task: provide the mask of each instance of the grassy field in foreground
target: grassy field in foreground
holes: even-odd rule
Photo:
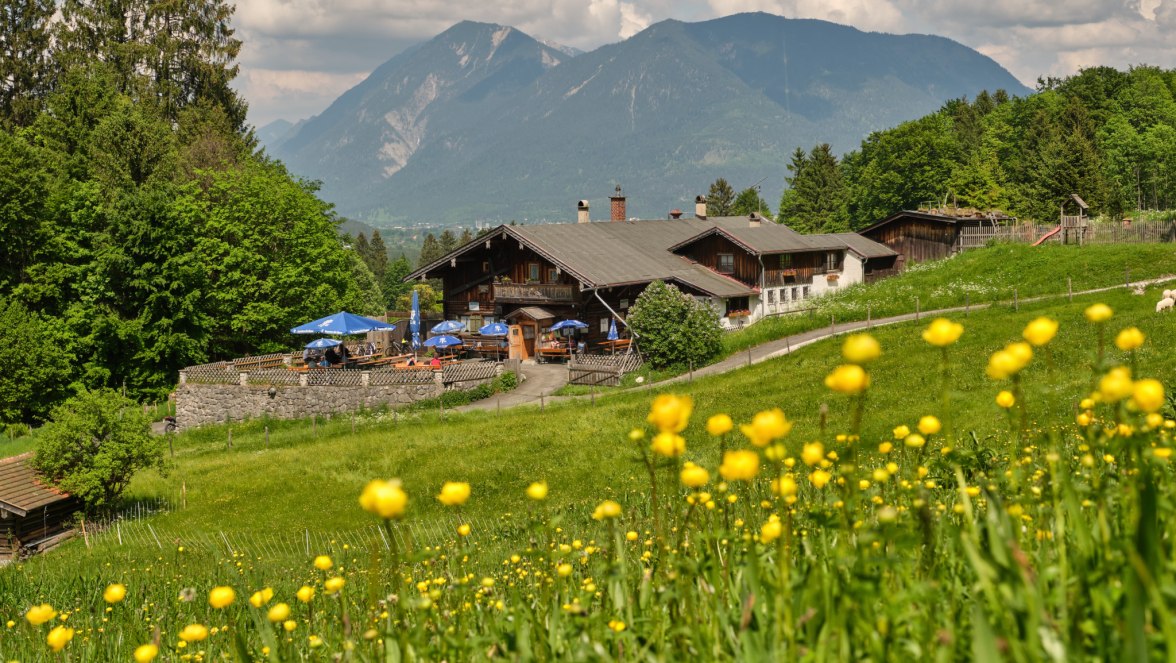
[[[1167,537],[1173,528],[1172,471],[1147,445],[1172,442],[1161,432],[1146,432],[1137,414],[1100,407],[1098,414],[1135,427],[1141,447],[1072,425],[1078,402],[1089,390],[1097,333],[1081,311],[1097,299],[1115,308],[1110,330],[1136,324],[1149,338],[1134,358],[1140,373],[1172,384],[1176,367],[1171,318],[1154,315],[1155,288],[1143,297],[1123,292],[978,312],[963,321],[967,332],[950,351],[952,386],[946,409],[940,395],[940,353],[919,338],[923,322],[877,329],[884,355],[873,364],[858,443],[849,439],[853,399],[824,390],[822,380],[840,361],[838,341],[819,343],[783,358],[674,388],[695,404],[684,455],[712,473],[706,496],[678,486],[675,462],[656,468],[657,499],[642,454],[627,434],[644,423],[653,394],[633,393],[502,413],[375,415],[319,425],[272,422],[268,449],[257,422],[233,426],[233,450],[225,450],[225,427],[180,434],[168,476],[143,475],[131,487],[132,499],[169,498],[175,509],[112,533],[0,571],[0,619],[17,623],[0,637],[0,659],[34,660],[45,655],[44,631],[20,621],[25,608],[43,602],[72,613],[67,624],[79,630],[67,651],[89,660],[126,659],[133,646],[156,639],[168,657],[200,652],[203,659],[269,657],[286,660],[531,658],[597,660],[800,657],[811,660],[985,659],[1115,658],[1129,651],[1176,651],[1168,602],[1176,587]],[[779,453],[763,451],[757,481],[718,484],[719,446],[749,447],[736,431],[720,442],[702,430],[706,417],[723,411],[740,423],[769,408],[780,407],[795,425]],[[1004,386],[983,376],[985,360],[1040,314],[1059,320],[1062,331],[1022,375],[1027,429],[1020,434],[992,398]],[[355,501],[368,479],[400,477],[410,500],[407,523],[384,530]],[[958,440],[931,434],[925,447],[882,452],[879,445],[930,413],[952,423]],[[292,608],[288,626],[273,627],[244,597],[268,585]],[[433,498],[447,480],[470,482],[473,496],[458,512]],[[130,593],[104,623],[101,590],[109,582],[125,582]],[[235,586],[239,601],[222,612],[208,607],[206,592],[217,583]],[[219,628],[208,639],[180,645],[179,629],[194,622]],[[541,505],[523,497],[531,481],[547,481],[551,494]],[[588,517],[605,498],[619,502],[619,520]],[[817,439],[837,455],[820,454],[808,468],[801,450]],[[324,580],[337,573],[348,582],[341,596],[326,597]],[[309,566],[316,554],[331,554],[337,566],[328,573]],[[292,594],[302,584],[316,588],[318,597],[303,605]],[[765,472],[799,486],[774,495]],[[460,521],[474,525],[467,539],[453,533]],[[1107,356],[1116,363],[1129,358],[1111,345]]]

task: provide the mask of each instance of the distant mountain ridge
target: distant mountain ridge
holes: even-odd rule
[[[630,196],[629,215],[661,217],[672,207],[682,207],[719,175],[741,189],[762,179],[765,198],[778,199],[787,161],[793,149],[829,141],[839,153],[853,148],[869,133],[933,111],[946,100],[1001,88],[1016,96],[1030,92],[993,60],[941,36],[875,34],[819,20],[788,19],[768,14],[739,14],[700,23],[665,20],[622,42],[574,56],[509,27],[465,21],[391,59],[319,115],[296,125],[280,138],[263,142],[297,174],[323,181],[322,195],[345,214],[376,224],[423,220],[454,223],[488,220],[571,219],[577,198],[590,198],[597,217],[607,213],[605,197],[620,182]]]

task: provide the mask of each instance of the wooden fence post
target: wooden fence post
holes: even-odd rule
[[[1067,283],[1068,301],[1071,302],[1073,301],[1072,278],[1068,276],[1067,279]]]
[[[1019,290],[1016,286],[1014,289],[1014,310],[1019,312]]]
[[[268,425],[264,427],[265,443],[265,448],[268,449],[270,441],[270,433]]]
[[[920,318],[921,309],[921,305],[920,298],[916,295],[916,306],[915,319],[917,322]]]
[[[872,329],[872,309],[871,304],[867,303],[867,329]]]
[[[970,293],[965,293],[965,317],[970,317]]]

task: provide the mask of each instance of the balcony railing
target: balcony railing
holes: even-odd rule
[[[493,293],[495,301],[502,302],[520,302],[533,303],[556,302],[573,302],[575,295],[574,286],[565,284],[493,284]]]

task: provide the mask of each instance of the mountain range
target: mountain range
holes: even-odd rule
[[[345,215],[383,226],[422,221],[461,224],[483,221],[573,219],[578,198],[592,201],[594,219],[607,215],[607,198],[618,184],[625,188],[630,216],[663,218],[671,207],[685,208],[718,177],[725,177],[737,190],[759,183],[766,200],[777,201],[784,185],[785,165],[794,149],[828,141],[838,153],[854,149],[868,134],[932,112],[947,100],[1002,88],[1015,96],[1031,92],[992,59],[949,39],[934,36],[870,33],[829,22],[753,13],[694,23],[667,19],[625,40],[585,53],[542,42],[511,27],[465,21],[389,60],[318,115],[298,123],[268,125],[257,132],[261,142],[295,174],[322,181],[321,195]]]

